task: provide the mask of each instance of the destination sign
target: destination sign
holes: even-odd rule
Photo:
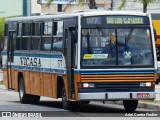
[[[82,17],[82,25],[149,25],[149,18],[145,16],[138,16],[124,15],[126,16],[119,15],[115,16],[117,15],[109,15],[107,16],[96,16]]]
[[[101,22],[101,18],[99,17],[90,17],[88,18],[87,19],[87,24],[103,24]]]
[[[112,17],[106,17],[106,23],[109,24],[144,24],[144,22],[143,17],[139,17],[129,16],[123,17],[125,16],[112,16],[114,17],[110,16]]]

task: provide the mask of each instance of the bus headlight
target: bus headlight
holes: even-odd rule
[[[144,83],[140,83],[140,87],[151,87],[152,85],[152,83],[150,82],[146,82]]]
[[[95,86],[95,84],[93,83],[83,83],[82,86],[84,88],[94,88]]]

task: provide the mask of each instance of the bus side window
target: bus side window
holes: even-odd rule
[[[5,27],[4,34],[5,38],[4,36],[3,49],[4,50],[6,51],[7,49],[8,39],[7,40],[8,33],[8,25],[9,24],[5,23]]]
[[[53,23],[52,21],[45,21],[43,24],[42,35],[52,35],[52,31]]]
[[[56,21],[55,23],[54,21],[53,34],[53,51],[62,51],[63,39],[63,21]]]
[[[31,43],[31,50],[40,50],[41,38],[42,37],[33,37]]]
[[[29,50],[30,48],[30,37],[23,37],[21,41],[21,50]]]
[[[4,44],[3,42],[4,45],[3,50],[5,50],[6,52],[8,43],[8,38],[6,36],[4,39]]]
[[[31,50],[40,50],[41,38],[41,22],[37,21],[38,22],[33,22],[32,25],[32,37],[31,46]]]
[[[53,34],[53,35],[58,36],[62,36],[63,34],[63,21],[56,21],[55,23],[54,21]]]
[[[35,36],[40,36],[41,34],[41,23],[39,22],[34,22],[36,23],[32,23],[32,35]]]
[[[23,34],[22,32],[23,36],[30,36],[31,34],[31,24],[29,23],[23,23]]]
[[[63,42],[62,37],[58,38],[54,38],[53,47],[53,51],[62,51],[62,46]]]
[[[42,25],[42,36],[41,47],[41,51],[51,51],[52,45],[52,36],[53,22],[54,21],[50,20],[48,21],[44,21]]]
[[[22,23],[18,23],[17,26],[17,32],[16,45],[15,47],[17,47],[14,49],[19,50],[21,49],[21,44],[22,30]]]
[[[31,23],[29,22],[27,23],[22,23],[22,38],[19,40],[21,40],[20,44],[21,48],[21,50],[30,50],[30,46],[31,36]]]
[[[42,40],[42,46],[41,50],[44,51],[50,51],[51,50],[52,38],[53,37],[43,37]]]

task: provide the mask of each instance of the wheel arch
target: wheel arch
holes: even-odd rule
[[[23,73],[24,72],[18,72],[18,86],[17,84],[18,88],[18,92],[19,90],[19,85],[20,79],[22,76],[24,80]]]
[[[63,77],[61,76],[57,76],[57,98],[61,98],[61,93],[64,86],[65,88],[65,83]]]

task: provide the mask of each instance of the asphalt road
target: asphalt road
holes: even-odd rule
[[[69,111],[62,109],[61,103],[61,99],[57,100],[50,98],[45,97],[41,97],[40,103],[36,105],[30,104],[21,104],[19,101],[19,99],[18,92],[11,91],[0,89],[0,114],[2,114],[2,112],[11,112],[14,117],[19,113],[20,116],[24,114],[23,113],[27,112],[27,114],[30,113],[37,113],[37,116],[35,117],[43,117],[40,119],[44,119],[44,117],[47,117],[47,119],[52,119],[49,117],[57,117],[57,119],[71,118],[72,119],[75,117],[86,120],[94,119],[98,120],[103,118],[104,119],[110,117],[114,117],[118,119],[120,117],[124,118],[128,118],[127,115],[130,115],[125,113],[123,106],[119,105],[107,104],[103,104],[99,102],[91,102],[90,104],[86,105],[78,104],[74,104],[72,107],[72,111]],[[143,115],[149,114],[151,113],[156,116],[157,113],[160,118],[160,112],[152,111],[149,109],[143,109],[138,108],[136,111],[136,115],[131,115],[133,117],[137,118],[137,114],[139,116],[144,117]],[[157,119],[157,117],[152,117],[152,120]],[[17,114],[15,114],[13,115],[13,113],[17,113]],[[5,116],[1,117],[4,118],[4,117]]]

